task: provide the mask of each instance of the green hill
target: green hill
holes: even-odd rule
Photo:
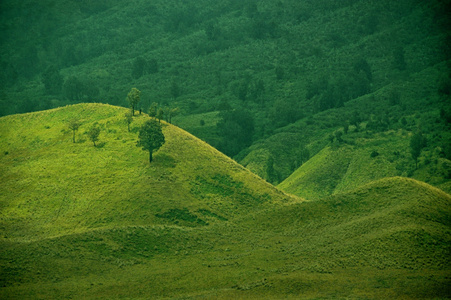
[[[450,113],[450,86],[449,1],[383,0],[370,2],[360,0],[332,1],[259,0],[227,1],[187,0],[183,2],[168,0],[107,1],[33,0],[5,0],[0,2],[0,66],[0,115],[28,112],[83,102],[98,102],[127,106],[126,95],[132,86],[142,91],[141,107],[145,112],[154,101],[162,107],[180,107],[180,113],[175,121],[184,129],[222,151],[272,183],[278,184],[327,145],[328,136],[349,123],[374,124],[372,131],[378,133],[404,128],[408,132],[422,131],[427,137],[430,156],[423,159],[434,162],[442,158],[451,159],[449,127]],[[434,169],[420,165],[421,174],[414,174],[414,178],[436,185]],[[246,111],[245,122],[231,118],[223,123],[224,115]],[[255,126],[244,135],[237,135],[247,122]],[[387,173],[386,176],[403,175],[412,171],[403,169],[400,174]]]
[[[319,197],[321,201],[306,201],[283,193],[198,139],[171,124],[163,123],[166,144],[154,154],[152,165],[148,161],[148,154],[136,146],[137,128],[148,118],[145,114],[135,116],[129,133],[123,116],[127,109],[101,104],[81,104],[45,111],[0,118],[1,152],[1,186],[0,295],[2,299],[97,298],[170,298],[181,299],[212,298],[217,299],[344,298],[446,298],[449,294],[451,230],[450,213],[451,197],[438,189],[416,180],[399,177],[380,179],[343,193]],[[103,129],[96,148],[85,133],[94,124]],[[73,144],[68,121],[77,117],[82,123]],[[330,149],[321,154],[350,159],[344,147],[333,156]]]
[[[248,211],[253,211],[289,198],[210,146],[178,128],[163,122],[166,143],[155,155],[155,161],[149,165],[148,154],[136,146],[138,128],[148,117],[137,115],[131,125],[131,132],[128,132],[124,116],[128,109],[99,104],[81,104],[42,112],[3,117],[0,121],[1,148],[0,152],[1,178],[2,227],[9,239],[46,237],[104,227],[133,225],[168,224],[177,224],[189,226],[199,226],[220,221]],[[85,134],[94,123],[102,129],[96,148]],[[76,135],[76,143],[72,143],[72,131],[68,128],[69,119],[78,118],[82,124]]]
[[[449,296],[449,274],[451,237],[449,208],[451,197],[438,189],[415,180],[397,177],[379,180],[349,192],[326,197],[319,201],[294,201],[220,154],[196,139],[173,126],[166,125],[167,144],[155,156],[154,165],[148,165],[147,156],[139,149],[130,147],[134,159],[120,166],[125,169],[136,160],[134,168],[139,175],[133,178],[126,176],[118,178],[117,186],[107,199],[91,194],[91,201],[102,201],[105,208],[98,213],[99,208],[84,210],[82,216],[75,215],[77,199],[56,210],[42,209],[39,216],[33,217],[24,202],[2,196],[2,235],[0,256],[2,285],[0,296],[7,299],[42,298],[77,298],[92,299],[105,298],[240,299],[397,298],[445,298]],[[78,105],[51,111],[2,118],[2,134],[25,119],[34,125],[35,133],[53,129],[60,134],[56,139],[47,136],[47,149],[33,150],[26,136],[10,139],[8,156],[26,150],[32,161],[34,155],[42,155],[36,163],[63,153],[51,151],[57,148],[65,152],[76,147],[90,153],[124,150],[130,146],[135,135],[127,132],[125,124],[113,122],[123,109],[102,105]],[[154,191],[158,185],[171,185],[209,170],[200,167],[215,161],[215,177],[196,191],[196,197],[182,198],[186,213],[211,222],[207,225],[184,219],[173,222],[159,220],[150,214],[171,207],[180,208],[177,199],[162,191],[152,197],[132,201],[127,195],[136,195],[136,190]],[[61,133],[65,117],[75,115],[109,125],[117,131],[102,136],[103,148],[95,148],[87,142],[72,144],[70,132]],[[62,172],[54,186],[33,192],[43,207],[62,203],[51,197],[59,185],[71,188],[63,183],[67,176]],[[86,162],[83,174],[94,178],[104,162],[99,159],[93,160],[83,154],[77,163]],[[171,166],[172,174],[179,174],[178,181],[171,180],[170,176],[159,176],[157,182],[149,182],[149,175],[143,170],[168,173],[169,155],[177,159]],[[258,199],[262,188],[267,192],[267,202],[250,206],[237,203],[241,194],[247,201]],[[16,176],[9,186],[25,200],[29,192]],[[235,190],[231,184],[221,185],[220,170],[244,184]],[[188,157],[197,161],[199,168],[184,169],[183,174],[175,172]],[[131,138],[129,142],[107,138],[120,135]],[[221,208],[211,207],[214,200],[223,202]],[[102,190],[108,187],[108,182],[95,185]],[[210,183],[214,183],[223,190],[218,194]],[[9,164],[10,169],[20,164],[17,154],[15,164]],[[61,157],[51,161],[61,166]],[[234,196],[223,199],[230,189]],[[96,217],[102,222],[96,223],[88,222]],[[146,116],[136,117],[136,124]],[[73,223],[81,224],[70,228]]]
[[[418,168],[411,156],[409,143],[412,138],[413,133],[402,128],[379,133],[366,132],[362,134],[348,134],[341,142],[335,141],[324,148],[306,162],[277,186],[281,189],[293,194],[310,199],[319,199],[328,195],[348,191],[375,180],[392,176],[400,176],[416,178],[434,185],[448,192],[451,188],[450,184],[451,166],[450,160],[439,155],[440,148],[432,146],[423,149],[422,154],[419,159]]]

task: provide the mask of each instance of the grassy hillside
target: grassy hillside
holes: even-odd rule
[[[374,130],[382,133],[399,125],[402,117],[416,124],[407,126],[409,131],[422,130],[430,139],[432,148],[441,147],[446,158],[451,158],[450,142],[449,127],[420,125],[418,116],[433,114],[438,117],[442,109],[446,120],[450,120],[449,13],[450,1],[384,0],[371,2],[359,0],[332,2],[327,0],[317,1],[270,0],[216,1],[127,1],[42,1],[28,0],[20,2],[5,0],[0,5],[0,26],[1,30],[0,63],[2,67],[0,93],[0,115],[33,111],[82,102],[99,102],[127,106],[126,95],[133,85],[143,92],[140,106],[146,111],[153,101],[164,107],[181,107],[177,122],[184,129],[208,142],[272,183],[280,183],[309,158],[327,146],[327,137],[357,117],[363,123],[382,120],[385,125]],[[224,111],[247,111],[256,128],[239,142],[224,133],[241,128],[240,122],[226,122],[224,128],[218,128]],[[426,168],[415,178],[422,180],[437,176]],[[434,154],[432,160],[444,158]]]
[[[166,144],[155,154],[155,161],[149,165],[147,153],[136,146],[138,127],[149,117],[137,115],[131,125],[130,133],[123,117],[127,109],[102,104],[81,104],[42,112],[4,117],[0,121],[1,149],[2,228],[9,239],[49,236],[85,231],[94,228],[132,225],[169,224],[180,224],[186,226],[199,226],[225,220],[233,216],[262,208],[275,202],[285,201],[286,196],[210,146],[178,128],[163,122]],[[96,148],[85,134],[94,123],[102,129]],[[78,117],[82,124],[76,135],[76,143],[72,143],[72,132],[68,126],[68,121]]]
[[[340,143],[336,141],[323,149],[300,167],[281,183],[277,186],[284,191],[310,199],[320,199],[328,195],[352,190],[364,184],[389,176],[401,176],[419,178],[441,188],[446,191],[450,191],[450,161],[445,158],[437,158],[439,149],[432,147],[425,150],[419,160],[419,165],[417,169],[410,153],[409,142],[412,137],[412,133],[402,129],[375,134],[363,133],[360,137],[348,135],[349,140]]]
[[[147,157],[141,150],[130,147],[134,159],[127,161],[138,175],[117,178],[117,186],[107,200],[90,195],[92,203],[101,200],[105,208],[100,213],[95,209],[83,210],[83,216],[75,215],[76,198],[59,209],[66,218],[58,218],[58,212],[46,208],[47,214],[39,218],[28,215],[29,207],[17,199],[2,198],[2,235],[0,257],[2,276],[1,297],[11,299],[83,298],[88,299],[135,298],[212,299],[275,299],[362,298],[369,299],[392,298],[447,298],[449,294],[451,230],[450,215],[451,196],[429,185],[414,180],[399,177],[382,179],[349,192],[326,197],[319,201],[288,201],[287,197],[209,147],[169,124],[165,129],[167,144],[156,154],[153,167],[148,165]],[[89,114],[100,123],[108,121],[117,132],[103,135],[104,147],[96,148],[86,142],[71,144],[71,133],[60,133],[59,139],[48,138],[49,149],[40,151],[38,163],[59,153],[50,150],[63,146],[91,151],[123,151],[129,142],[106,138],[120,133],[131,139],[136,134],[126,132],[125,124],[112,122],[122,109],[101,105],[80,105],[46,112],[1,118],[2,124],[17,124],[11,120],[41,120],[35,132],[41,132],[49,121],[56,127],[66,115],[82,114],[87,122]],[[174,198],[166,192],[152,193],[160,185],[173,185],[211,171],[201,167],[216,161],[214,171],[217,177],[198,185],[195,197]],[[208,227],[181,219],[177,224],[157,220],[149,214],[171,207],[179,208],[179,201],[200,219],[210,218]],[[78,157],[79,162],[90,162],[93,166],[84,163],[84,173],[95,178],[104,161]],[[33,161],[27,137],[10,138],[10,150],[27,151]],[[46,191],[39,190],[35,192],[41,204],[60,204],[51,196],[57,186],[49,186]],[[264,188],[269,196],[266,202],[251,207],[237,203],[240,199],[257,200]],[[24,197],[31,193],[16,176],[9,186]],[[243,184],[234,190],[232,184],[223,185],[218,172],[224,172]],[[175,172],[189,158],[198,162],[198,168],[183,169],[183,173]],[[74,218],[81,224],[76,227],[61,228],[61,224],[71,224]],[[145,169],[159,175],[158,182],[152,181]],[[136,190],[146,191],[147,198],[137,199]],[[177,160],[172,162],[172,173],[168,174],[169,154]],[[96,184],[101,190],[108,187],[107,182]],[[96,224],[86,222],[95,217],[102,221]],[[221,201],[220,208],[212,207],[214,201]],[[229,190],[234,196],[224,199]],[[2,126],[3,132],[12,127]],[[61,158],[52,160],[57,164]]]

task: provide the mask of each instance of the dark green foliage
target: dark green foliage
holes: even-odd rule
[[[136,79],[140,78],[144,73],[147,69],[147,63],[144,58],[140,57],[138,57],[133,61],[132,70],[132,77]]]
[[[393,53],[393,67],[397,69],[402,71],[406,69],[407,65],[405,59],[405,51],[403,47],[398,47]]]
[[[140,102],[140,97],[141,93],[138,89],[134,88],[133,87],[129,93],[128,93],[127,97],[127,101],[132,111],[132,116],[134,116],[134,113],[138,103]]]
[[[274,106],[270,109],[271,120],[274,127],[281,127],[294,122],[300,119],[303,115],[298,103],[295,99],[286,99],[280,98],[275,101]]]
[[[375,157],[379,156],[379,153],[375,150],[373,150],[370,155],[370,157],[374,158]]]
[[[82,92],[83,86],[81,82],[77,77],[71,76],[65,80],[63,87],[63,91],[65,96],[68,100],[77,101],[81,100],[83,95]]]
[[[160,107],[157,112],[156,117],[160,123],[161,119],[162,121],[164,117],[164,109]]]
[[[280,177],[277,173],[274,168],[274,160],[272,156],[270,156],[267,162],[266,171],[267,177],[269,182],[276,184],[280,181]]]
[[[254,124],[254,120],[251,114],[245,110],[236,110],[232,111],[225,111],[221,113],[221,119],[217,125],[218,132],[222,140],[218,146],[219,150],[228,155],[233,156],[239,153],[244,148],[249,146],[252,142],[255,129]]]
[[[89,130],[87,133],[90,140],[93,142],[94,146],[95,148],[96,146],[96,141],[98,141],[101,129],[100,131],[100,129],[97,125],[93,125]]]
[[[65,97],[69,100],[77,102],[82,101],[93,102],[99,94],[99,90],[97,86],[90,80],[81,80],[75,76],[71,76],[64,81],[63,88],[63,93]]]
[[[158,62],[155,58],[151,58],[147,63],[147,70],[149,74],[154,74],[159,72],[159,69]]]
[[[422,134],[421,132],[416,132],[418,133],[413,134],[410,140],[410,152],[412,156],[412,157],[415,161],[416,167],[418,167],[418,158],[420,155],[422,150],[426,145],[426,140]]]
[[[150,117],[151,117],[155,118],[157,115],[158,104],[155,102],[154,102],[150,105],[148,113]]]
[[[165,143],[165,139],[160,123],[154,120],[147,120],[144,124],[139,131],[137,146],[142,147],[143,150],[149,151],[149,162],[152,162],[152,153],[157,150]]]
[[[176,81],[174,79],[171,84],[170,92],[173,99],[177,99],[180,96],[181,92],[180,88]]]
[[[63,78],[60,73],[59,69],[55,66],[53,65],[48,67],[42,75],[42,82],[44,83],[45,89],[47,94],[57,95],[61,93],[62,89],[63,82]]]
[[[355,73],[358,74],[359,74],[361,70],[366,76],[366,77],[370,83],[373,80],[372,71],[370,66],[366,59],[362,58],[361,58],[354,64],[353,68]]]

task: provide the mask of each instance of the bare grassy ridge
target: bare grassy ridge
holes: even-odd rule
[[[83,104],[48,111],[0,118],[1,152],[1,186],[0,299],[83,298],[89,299],[134,298],[214,299],[347,298],[371,299],[379,298],[445,298],[449,296],[450,276],[451,217],[450,212],[451,196],[420,181],[398,177],[382,179],[344,193],[324,197],[319,201],[304,201],[284,194],[204,143],[174,126],[165,124],[166,144],[156,153],[154,162],[149,166],[147,153],[136,147],[136,129],[147,117],[143,115],[135,117],[130,134],[123,119],[124,109],[106,105]],[[84,132],[96,121],[102,129],[98,148],[87,141]],[[77,135],[77,143],[72,143],[72,133],[67,129],[66,120],[78,116],[84,122]]]

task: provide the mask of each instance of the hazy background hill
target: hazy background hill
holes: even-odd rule
[[[383,139],[372,136],[395,131],[405,138],[420,130],[427,141],[416,165],[405,146],[394,150],[399,152],[402,161],[397,162],[396,171],[380,175],[389,176],[410,176],[439,186],[449,191],[450,121],[450,1],[397,1],[254,1],[143,1],[21,1],[6,1],[0,3],[1,46],[0,51],[1,67],[0,114],[35,111],[78,102],[99,102],[127,106],[125,97],[132,86],[142,91],[141,107],[145,112],[154,101],[165,107],[181,107],[181,114],[174,120],[177,124],[235,159],[272,183],[280,183],[305,162],[331,143],[329,137],[339,130],[345,132],[342,139],[349,143],[364,138],[370,143],[384,143]],[[382,153],[380,164],[391,159]],[[366,155],[370,155],[374,149],[368,147]],[[392,162],[382,168],[392,169]]]

